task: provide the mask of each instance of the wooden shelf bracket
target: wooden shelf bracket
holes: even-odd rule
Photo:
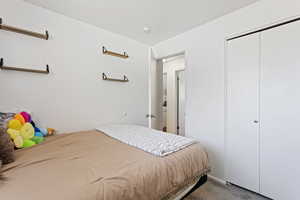
[[[12,67],[4,66],[4,61],[2,57],[0,60],[0,69],[3,70],[17,71],[26,72],[37,73],[44,74],[48,74],[50,73],[49,66],[50,65],[46,65],[46,70],[42,70],[28,69],[16,67]]]
[[[124,75],[123,79],[120,79],[108,78],[106,74],[104,73],[102,73],[102,79],[106,81],[110,81],[121,82],[129,82],[129,79]]]
[[[125,59],[129,58],[128,54],[125,52],[122,54],[110,51],[108,51],[103,45],[102,49],[102,53],[108,55],[117,57]]]
[[[8,31],[17,33],[26,35],[42,39],[47,40],[49,39],[49,34],[47,30],[46,29],[45,34],[38,33],[30,31],[23,29],[17,28],[12,26],[4,25],[2,22],[2,18],[0,18],[0,29]]]

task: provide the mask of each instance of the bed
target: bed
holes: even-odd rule
[[[8,179],[3,183],[0,183],[0,199],[13,200],[17,199],[28,200],[122,200],[176,200],[181,199],[194,189],[203,184],[206,180],[209,169],[208,158],[206,153],[203,149],[200,144],[193,144],[179,151],[164,157],[158,157],[136,148],[123,143],[97,130],[91,130],[67,134],[63,134],[50,137],[43,144],[35,146],[31,148],[16,151],[16,161],[3,167],[4,176]]]

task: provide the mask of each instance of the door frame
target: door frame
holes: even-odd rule
[[[176,109],[177,121],[176,119],[177,127],[177,133],[175,134],[180,135],[180,133],[178,132],[180,129],[179,112],[179,106],[180,108],[179,103],[179,80],[178,76],[180,72],[184,72],[184,77],[185,75],[185,69],[180,69],[182,70],[177,70],[175,71],[176,75]],[[185,84],[186,86],[186,81],[184,78],[184,88],[186,89]],[[186,101],[184,105],[184,111],[186,108]],[[186,90],[185,89],[184,95],[186,99]],[[185,119],[185,113],[184,115],[184,119]],[[185,130],[185,126],[184,127],[184,131]],[[184,124],[185,125],[185,120],[184,123]]]
[[[146,116],[148,119],[148,127],[151,128],[152,128],[152,123],[151,119],[152,113],[152,78],[151,69],[152,61],[155,60],[157,64],[158,60],[160,60],[165,59],[182,55],[184,56],[185,71],[187,72],[186,70],[188,65],[188,61],[187,60],[188,54],[186,50],[180,51],[179,51],[176,53],[165,56],[160,57],[156,55],[154,49],[151,47],[150,46],[148,53],[148,103],[149,101],[148,108],[148,114],[146,114]],[[187,102],[188,97],[187,92],[187,80],[186,78],[185,85],[185,89],[186,93],[185,97],[186,101]],[[186,111],[187,105],[187,104],[186,102],[185,104],[184,108]],[[186,128],[186,114],[185,117],[185,130]]]

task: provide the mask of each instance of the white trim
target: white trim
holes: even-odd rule
[[[187,110],[188,95],[187,91],[188,93],[188,79],[186,77],[188,68],[188,66],[190,70],[190,67],[188,65],[188,54],[186,49],[183,53],[184,57],[185,71],[185,98],[184,113],[185,111],[184,120],[184,134],[185,132],[184,136],[187,137],[187,114],[186,116]]]
[[[149,79],[148,82],[149,86],[148,87],[148,96],[149,94],[148,100],[149,98],[148,113],[146,113],[152,115],[152,69],[151,71],[152,63],[152,59],[156,60],[156,61],[165,59],[169,59],[175,57],[177,58],[182,56],[182,57],[184,61],[185,65],[183,70],[186,70],[187,66],[187,50],[178,51],[178,53],[175,53],[167,56],[161,57],[157,57],[153,48],[154,47],[149,47],[148,58],[149,65],[148,74],[149,72],[148,79]],[[187,81],[185,81],[185,96],[187,102]],[[148,127],[151,128],[152,128],[152,122],[150,117],[148,120]],[[184,116],[185,120],[185,134],[186,132],[186,115]],[[187,108],[187,104],[185,104],[185,112]],[[177,113],[177,105],[176,107],[176,115]],[[175,127],[175,130],[177,130],[177,127]],[[178,71],[177,69],[176,72]]]
[[[262,190],[261,189],[261,113],[261,103],[262,78],[262,32],[260,32],[259,35],[259,73],[258,97],[257,102],[258,100],[257,118],[259,122],[259,125],[257,135],[257,144],[258,142],[257,149],[257,156],[258,160],[257,164],[258,170],[258,188],[259,194]]]
[[[224,89],[224,111],[223,115],[224,119],[224,125],[223,129],[224,133],[224,139],[223,137],[224,144],[223,149],[225,154],[224,157],[224,170],[223,168],[224,178],[227,179],[228,179],[228,165],[227,140],[227,124],[228,116],[227,118],[228,110],[228,62],[227,55],[228,57],[228,41],[226,40],[224,40]]]
[[[152,65],[152,47],[150,47],[148,51],[148,93],[149,97],[148,95],[149,102],[148,109],[148,113],[146,113],[145,117],[147,117],[147,114],[151,115],[152,113],[152,85],[151,87],[152,81],[152,73],[151,69]],[[148,117],[148,127],[151,128],[152,128],[152,124],[151,117]]]
[[[211,175],[208,175],[208,178],[212,180],[221,184],[226,185],[227,183],[227,182],[221,179]]]

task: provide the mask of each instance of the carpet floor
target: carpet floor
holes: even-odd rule
[[[206,184],[202,186],[186,198],[184,199],[187,200],[269,200],[269,199],[256,194],[232,185],[224,185],[220,183],[216,182],[212,180],[208,180]]]

